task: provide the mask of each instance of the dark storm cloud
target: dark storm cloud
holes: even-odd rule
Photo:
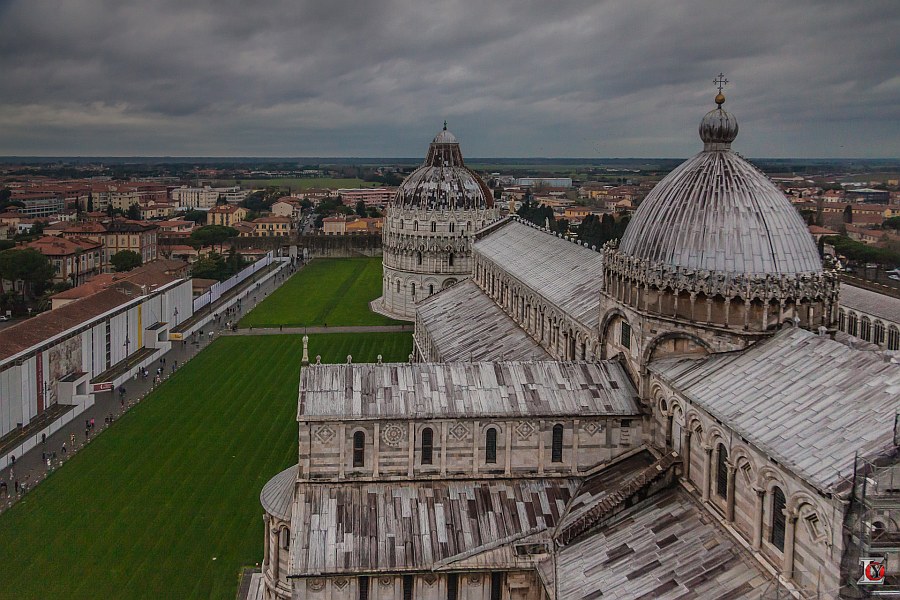
[[[0,154],[333,155],[419,156],[444,117],[462,140],[467,156],[684,156],[697,150],[696,124],[712,103],[712,78],[721,70],[729,76],[728,105],[743,125],[737,145],[744,154],[756,156],[897,156],[900,152],[900,35],[900,5],[894,0],[857,2],[679,1],[405,1],[329,2],[159,1],[155,2],[0,0]]]

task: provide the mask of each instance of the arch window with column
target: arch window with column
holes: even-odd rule
[[[839,310],[838,327],[839,331],[846,331],[846,314],[844,310]]]
[[[285,549],[285,550],[289,549],[290,543],[290,528],[285,527],[280,530],[280,538],[281,548]]]
[[[727,498],[728,488],[728,455],[724,444],[720,443],[717,446],[716,471],[716,494],[722,498]]]
[[[852,336],[858,336],[858,318],[856,314],[852,312],[848,314],[847,323],[847,333]]]
[[[859,337],[867,342],[871,341],[871,322],[869,318],[865,316],[860,318],[860,333]]]
[[[884,344],[885,338],[885,328],[883,322],[876,320],[873,325],[873,337],[872,342],[878,345]]]
[[[776,486],[772,490],[772,503],[771,526],[769,541],[780,551],[784,551],[786,524],[786,517],[785,513],[786,505],[786,498],[781,488]]]
[[[888,328],[887,335],[887,350],[900,350],[900,331],[897,327],[892,325]]]

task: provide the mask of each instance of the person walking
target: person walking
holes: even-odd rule
[[[61,454],[65,455],[67,452],[66,444],[64,441],[62,444],[61,450]]]

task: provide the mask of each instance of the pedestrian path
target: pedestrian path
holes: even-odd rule
[[[325,326],[307,327],[241,328],[235,331],[226,331],[225,335],[246,335],[313,334],[336,333],[366,333],[389,332],[414,332],[414,326],[410,324],[408,325],[357,326],[335,326],[329,327]]]
[[[50,474],[109,427],[126,412],[142,400],[157,386],[156,369],[162,369],[159,378],[160,384],[209,345],[217,335],[225,332],[226,319],[223,313],[219,318],[207,324],[198,332],[187,340],[172,342],[172,348],[151,367],[146,378],[137,375],[117,390],[95,394],[95,403],[75,419],[62,427],[24,455],[16,458],[15,463],[0,471],[0,514],[6,510],[30,491]],[[285,266],[286,271],[261,283],[254,295],[243,298],[239,304],[231,307],[229,314],[235,321],[253,308],[301,267]]]

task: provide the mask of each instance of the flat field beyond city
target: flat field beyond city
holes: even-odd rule
[[[315,259],[288,280],[239,321],[240,328],[257,327],[350,326],[387,325],[402,323],[372,312],[367,304],[382,294],[382,266],[380,257],[371,258]]]
[[[225,185],[230,186],[239,185],[246,189],[258,189],[269,187],[289,188],[293,191],[315,188],[324,188],[333,189],[346,188],[377,187],[381,184],[371,182],[367,182],[357,178],[271,178],[269,179],[256,179],[236,180],[232,179],[215,181],[217,185]]]
[[[234,599],[240,566],[261,562],[263,555],[263,525],[259,494],[267,480],[297,460],[297,391],[302,344],[300,335],[224,336],[202,352],[0,518],[0,598],[52,598],[83,599],[113,598]],[[370,333],[310,335],[309,355],[321,354],[323,362],[344,362],[350,353],[356,362],[374,362],[380,352],[386,361],[406,361],[412,345],[410,333]]]

